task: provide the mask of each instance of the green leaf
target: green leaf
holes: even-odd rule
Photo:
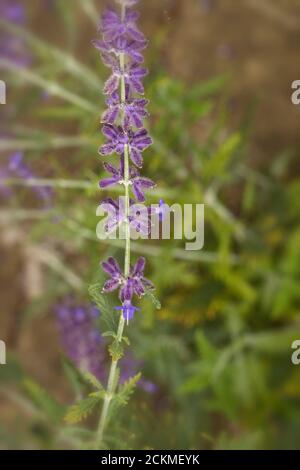
[[[67,423],[72,424],[78,423],[87,418],[87,416],[91,413],[95,406],[103,397],[106,394],[101,392],[97,392],[91,394],[86,398],[78,402],[70,407],[64,419]]]
[[[147,289],[145,295],[148,296],[156,308],[156,309],[160,310],[161,308],[161,302],[159,300],[152,291],[148,290]]]
[[[102,294],[101,293],[102,286],[99,283],[89,286],[89,293],[97,307],[99,308],[101,314],[100,319],[105,325],[108,330],[108,332],[112,333],[116,335],[118,326],[116,316],[112,306],[109,301],[107,297]]]
[[[41,410],[53,421],[59,421],[64,413],[64,407],[61,405],[53,398],[37,383],[30,379],[24,379],[24,386],[27,393],[36,406]]]
[[[115,414],[119,408],[125,406],[128,402],[135,389],[137,384],[141,377],[141,373],[138,373],[123,384],[120,388],[118,393],[114,395],[113,400],[112,400],[109,412],[109,419],[111,419]]]
[[[141,373],[138,373],[127,381],[121,386],[119,391],[116,395],[115,398],[119,403],[121,405],[125,406],[128,402],[130,397],[133,393],[135,389],[137,384],[141,377]]]
[[[98,390],[103,392],[103,391],[105,392],[103,385],[101,383],[94,375],[87,371],[86,371],[82,373],[82,375],[85,381],[96,388]]]

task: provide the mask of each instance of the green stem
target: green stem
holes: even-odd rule
[[[126,225],[125,234],[125,248],[124,271],[124,276],[126,279],[129,275],[130,269],[130,236],[129,213],[130,204],[129,183],[129,150],[128,145],[124,145],[124,175],[125,197],[125,221]],[[119,359],[112,359],[109,375],[106,393],[101,414],[97,436],[97,442],[100,447],[102,445],[105,428],[109,411],[110,404],[118,384],[117,375],[117,367]],[[123,73],[121,80],[121,102],[125,103],[126,99],[125,80],[124,76],[125,66],[125,55],[123,52],[120,56],[120,68]],[[117,333],[116,341],[120,343],[122,342],[125,320],[123,316],[123,312],[121,311]],[[125,7],[122,5],[122,20],[125,16]]]
[[[97,435],[97,443],[100,448],[103,442],[103,437],[108,415],[109,407],[117,386],[118,384],[116,379],[117,375],[116,376],[118,360],[112,360],[108,381],[106,393],[101,414],[99,424]],[[118,328],[117,336],[116,341],[121,342],[122,340],[125,322],[124,318],[121,312]]]

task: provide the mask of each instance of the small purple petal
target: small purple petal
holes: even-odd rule
[[[132,161],[137,167],[141,168],[143,164],[143,161],[141,153],[134,148],[131,148],[130,151],[130,157]]]
[[[133,276],[143,276],[144,270],[145,270],[146,260],[144,257],[139,257],[133,268],[132,275]]]
[[[118,88],[120,79],[119,78],[117,75],[113,74],[106,82],[104,86],[103,92],[108,95],[112,94]]]
[[[119,286],[119,280],[117,279],[111,279],[107,281],[106,281],[103,287],[103,292],[106,293],[112,292],[118,288]]]
[[[100,147],[98,151],[100,155],[105,156],[109,155],[113,153],[115,149],[115,145],[111,143],[107,143],[109,144],[104,144],[104,145]]]
[[[104,189],[104,188],[117,184],[119,182],[119,178],[117,177],[112,177],[110,178],[106,178],[100,181],[99,184],[100,188]]]

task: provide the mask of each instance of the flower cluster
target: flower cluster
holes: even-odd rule
[[[144,277],[144,273],[146,261],[144,257],[140,257],[135,264],[130,270],[130,274],[125,278],[122,273],[118,262],[111,256],[107,261],[102,263],[103,270],[111,277],[104,285],[103,292],[111,292],[119,288],[120,288],[120,300],[123,302],[131,302],[134,293],[139,297],[145,294],[145,290],[154,288],[153,284],[148,279]]]
[[[104,64],[111,69],[111,75],[106,82],[103,90],[106,97],[107,110],[102,114],[101,121],[103,125],[102,131],[107,141],[98,149],[101,156],[106,157],[114,153],[119,155],[119,167],[105,162],[104,169],[111,175],[99,182],[101,189],[117,184],[124,185],[125,191],[125,197],[115,201],[110,198],[103,201],[101,205],[105,208],[108,214],[106,229],[108,233],[114,230],[121,224],[127,225],[144,234],[149,232],[150,209],[146,207],[146,211],[141,218],[139,210],[134,213],[135,200],[140,203],[145,201],[144,191],[155,187],[155,183],[148,178],[141,176],[140,170],[143,166],[143,152],[152,144],[152,140],[144,126],[143,121],[149,114],[146,109],[149,101],[143,97],[144,91],[142,80],[148,72],[143,65],[144,58],[142,52],[146,47],[148,43],[143,34],[137,27],[138,13],[130,9],[139,0],[116,0],[121,6],[121,14],[110,8],[103,13],[100,29],[103,38],[92,41],[95,47],[99,50]],[[112,257],[102,264],[103,269],[111,277],[104,285],[103,292],[111,292],[119,288],[119,297],[123,305],[115,308],[122,311],[125,319],[130,320],[138,308],[132,305],[133,295],[140,297],[145,294],[147,290],[154,288],[153,284],[144,277],[145,259],[140,257],[135,265],[130,267],[128,262],[123,274],[117,261]],[[131,188],[135,199],[130,198],[128,188]]]

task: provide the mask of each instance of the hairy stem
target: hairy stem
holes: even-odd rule
[[[125,221],[126,225],[125,232],[125,248],[124,271],[124,276],[125,278],[129,276],[130,266],[130,235],[129,212],[130,203],[129,186],[129,150],[128,145],[124,145],[124,175],[125,197]],[[97,441],[100,447],[104,439],[103,438],[109,410],[110,404],[118,384],[117,367],[119,359],[112,359],[109,375],[106,393],[101,414],[97,436]],[[126,100],[125,81],[124,73],[125,71],[125,55],[123,52],[120,56],[120,68],[123,73],[121,79],[121,102],[124,104]],[[117,333],[116,342],[121,343],[122,341],[125,322],[122,310],[121,311]],[[122,20],[125,16],[125,7],[122,5]],[[124,114],[123,116],[123,122],[124,120]]]

